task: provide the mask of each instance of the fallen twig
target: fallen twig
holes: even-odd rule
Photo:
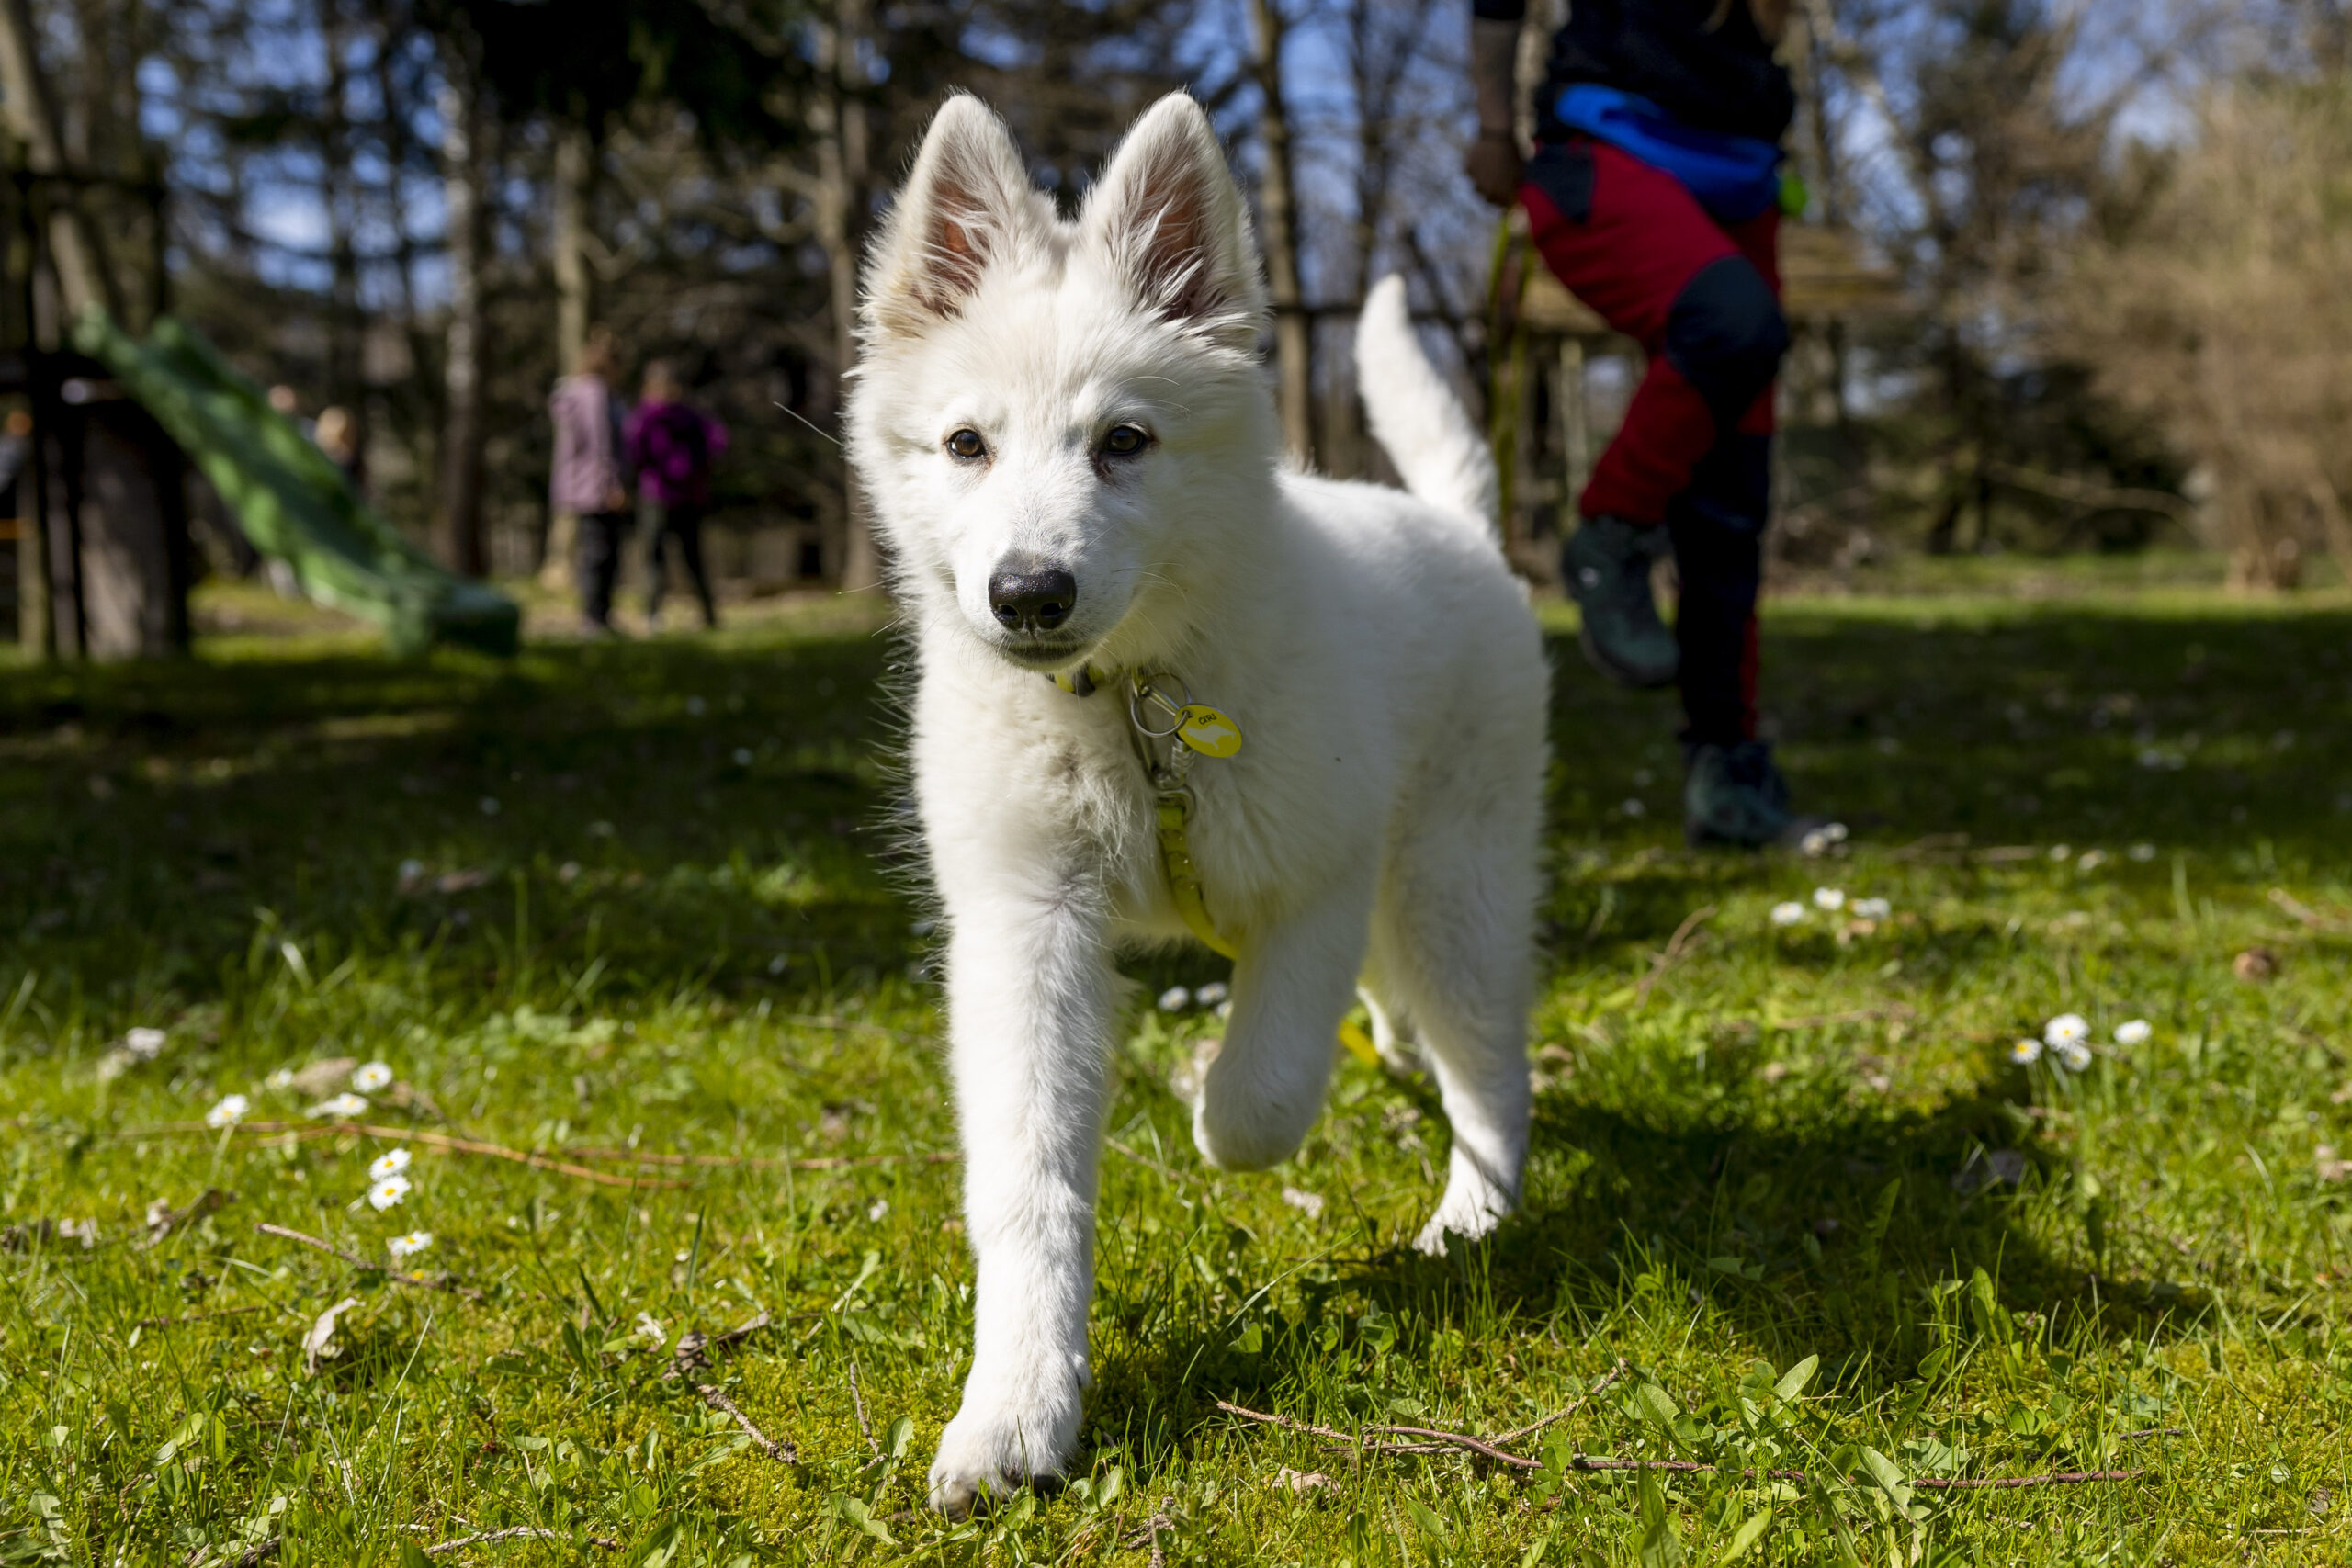
[[[274,1557],[282,1546],[284,1538],[273,1536],[253,1545],[234,1555],[220,1559],[214,1568],[251,1568]],[[209,1548],[199,1546],[192,1551],[186,1561],[188,1568],[194,1568],[205,1559]]]
[[[425,1546],[422,1550],[425,1556],[436,1556],[466,1546],[517,1540],[571,1540],[569,1533],[542,1527],[518,1526],[479,1533]],[[585,1538],[586,1543],[608,1550],[617,1550],[622,1543],[612,1538],[591,1536]]]
[[[1676,929],[1663,951],[1651,956],[1651,970],[1636,984],[1636,1003],[1645,1000],[1651,989],[1674,967],[1690,955],[1695,945],[1693,940],[1698,927],[1717,912],[1717,906],[1707,905],[1690,913]]]
[[[763,1309],[736,1327],[716,1336],[708,1336],[698,1330],[690,1330],[682,1335],[673,1350],[670,1366],[663,1374],[665,1381],[677,1379],[686,1372],[708,1367],[712,1354],[728,1352],[753,1334],[772,1325],[775,1320]]]
[[[1894,1018],[1906,1018],[1913,1015],[1913,1010],[1900,1003],[1886,1006],[1867,1008],[1841,1013],[1810,1016],[1768,1022],[1767,1027],[1776,1032],[1791,1032]]]
[[[682,1188],[685,1183],[617,1175],[526,1151],[429,1131],[344,1122],[317,1125],[268,1121],[239,1122],[233,1133],[290,1135],[296,1142],[348,1133],[394,1141],[413,1142],[449,1153],[499,1158],[600,1184],[634,1189]],[[201,1122],[181,1122],[123,1130],[118,1136],[174,1135],[214,1132]]]
[[[146,1235],[140,1246],[153,1248],[182,1228],[236,1201],[236,1194],[220,1189],[209,1187],[184,1208],[175,1209],[160,1198],[150,1204],[145,1216]]]
[[[137,1320],[133,1326],[140,1328],[162,1328],[210,1319],[231,1317],[274,1310],[269,1303],[185,1314],[175,1316],[148,1317]]]
[[[849,1364],[849,1382],[857,1423],[876,1461],[882,1458],[882,1452],[873,1433],[860,1388],[856,1362],[853,1359]]]
[[[662,1155],[600,1147],[567,1148],[560,1152],[577,1158],[608,1160],[672,1167],[831,1169],[903,1163],[938,1164],[954,1162],[961,1156],[951,1151],[844,1156],[766,1156],[711,1155]]]
[[[2186,1428],[2175,1427],[2157,1427],[2136,1430],[2119,1435],[2118,1441],[2129,1441],[2145,1438],[2167,1436],[2186,1436]]]
[[[2298,922],[2311,929],[2327,931],[2335,931],[2346,929],[2344,919],[2325,915],[2297,899],[2284,888],[2273,886],[2267,894],[2268,901]]]
[[[1508,1452],[1484,1440],[1468,1435],[1438,1429],[1394,1425],[1381,1425],[1365,1428],[1367,1432],[1391,1433],[1430,1439],[1434,1443],[1455,1446],[1515,1468],[1532,1470],[1542,1468],[1541,1462]]]
[[[278,1236],[332,1254],[360,1269],[382,1272],[391,1281],[414,1287],[447,1291],[478,1303],[486,1299],[481,1292],[458,1283],[448,1276],[406,1273],[391,1268],[388,1262],[372,1260],[321,1238],[273,1224],[260,1223],[255,1225],[256,1232]]]
[[[1218,1409],[1248,1419],[1317,1435],[1366,1451],[1417,1455],[1457,1448],[1521,1471],[1541,1471],[1543,1462],[1508,1452],[1493,1443],[1466,1434],[1432,1428],[1387,1425],[1367,1427],[1366,1432],[1391,1433],[1430,1439],[1416,1444],[1387,1443],[1302,1422],[1287,1416],[1254,1411],[1219,1400]],[[1713,1464],[1696,1461],[1633,1459],[1579,1454],[1570,1456],[1566,1468],[1580,1472],[1656,1471],[1678,1473],[1734,1473],[1745,1478],[1805,1482],[1808,1473],[1801,1470],[1725,1470]],[[1907,1484],[1922,1490],[2000,1490],[2131,1480],[2148,1473],[2143,1468],[2126,1471],[2078,1472],[1970,1479],[1911,1478]]]
[[[775,1461],[785,1464],[797,1464],[797,1446],[788,1440],[780,1444],[769,1438],[722,1392],[713,1385],[699,1384],[696,1389],[707,1404],[733,1418],[760,1450]]]
[[[1120,1542],[1122,1551],[1133,1551],[1149,1545],[1151,1568],[1165,1568],[1165,1550],[1158,1539],[1160,1531],[1173,1527],[1175,1521],[1170,1510],[1173,1500],[1171,1495],[1161,1498],[1159,1509],[1147,1517],[1142,1528]]]
[[[1628,1369],[1628,1362],[1622,1356],[1603,1377],[1584,1395],[1555,1413],[1531,1424],[1487,1439],[1491,1443],[1498,1447],[1513,1442],[1558,1422],[1598,1397]]]

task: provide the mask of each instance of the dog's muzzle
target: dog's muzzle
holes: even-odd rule
[[[1008,632],[1031,634],[1057,629],[1067,621],[1076,606],[1077,584],[1073,574],[1058,564],[1030,556],[1007,556],[989,581],[989,601],[994,617]]]

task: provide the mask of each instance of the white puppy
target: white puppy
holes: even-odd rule
[[[1181,94],[1161,100],[1132,130],[1073,224],[1034,189],[1004,126],[975,98],[952,97],[938,114],[867,268],[850,450],[888,546],[920,656],[911,747],[922,821],[947,917],[951,1058],[965,1157],[967,1234],[977,1258],[976,1348],[963,1399],[930,1475],[933,1505],[955,1512],[1071,1458],[1086,1382],[1097,1167],[1123,949],[1184,941],[1191,927],[1172,891],[1160,799],[1145,761],[1190,766],[1187,840],[1206,921],[1238,951],[1228,1031],[1199,1083],[1193,1137],[1219,1168],[1264,1168],[1291,1156],[1319,1112],[1340,1022],[1363,983],[1385,1049],[1408,1032],[1436,1074],[1453,1135],[1447,1188],[1419,1245],[1487,1233],[1516,1200],[1530,1108],[1523,1036],[1537,891],[1547,674],[1535,623],[1493,536],[1493,470],[1474,428],[1416,342],[1396,279],[1376,288],[1359,331],[1358,367],[1373,425],[1414,492],[1307,478],[1280,462],[1271,396],[1255,353],[1265,311],[1246,209],[1203,109]],[[1244,737],[1238,755],[1183,757],[1136,734],[1177,722],[1137,686],[1221,709]]]

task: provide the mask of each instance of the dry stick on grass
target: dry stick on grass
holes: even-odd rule
[[[141,1328],[163,1328],[210,1319],[232,1317],[273,1310],[272,1304],[265,1303],[234,1308],[186,1314],[174,1316],[150,1317],[138,1320],[133,1326]]]
[[[1431,1428],[1384,1426],[1366,1429],[1433,1439],[1422,1444],[1393,1444],[1349,1435],[1277,1415],[1268,1415],[1218,1400],[1217,1408],[1251,1420],[1306,1432],[1355,1446],[1365,1451],[1407,1454],[1438,1452],[1438,1445],[1450,1445],[1522,1471],[1541,1470],[1542,1462],[1511,1454],[1471,1435]],[[2051,1485],[2127,1481],[2148,1473],[2143,1468],[2126,1471],[2080,1472],[1975,1479],[1916,1478],[1907,1483],[1917,1489],[1937,1490],[2016,1489]],[[1657,1471],[1679,1473],[1715,1473],[1721,1467],[1697,1461],[1636,1460],[1579,1454],[1572,1456],[1567,1468],[1581,1472]],[[1760,1472],[1767,1479],[1804,1482],[1808,1476],[1803,1470],[1770,1470]],[[1752,1480],[1760,1473],[1751,1468],[1729,1472]]]
[[[447,1277],[404,1273],[393,1269],[386,1262],[372,1260],[324,1240],[292,1229],[261,1222],[254,1226],[257,1232],[282,1237],[334,1255],[360,1269],[380,1271],[391,1281],[413,1287],[447,1291],[479,1303],[486,1299],[481,1291],[459,1285]]]
[[[1498,1447],[1513,1442],[1556,1423],[1597,1398],[1617,1381],[1628,1368],[1627,1360],[1621,1356],[1607,1373],[1585,1394],[1561,1410],[1535,1422],[1492,1438],[1487,1440]]]
[[[1718,912],[1716,906],[1707,905],[1692,912],[1679,925],[1663,951],[1652,956],[1650,971],[1638,983],[1635,989],[1637,1004],[1645,1000],[1652,988],[1672,969],[1695,951],[1695,934],[1699,926]]]
[[[952,1152],[931,1152],[913,1154],[885,1154],[859,1156],[811,1156],[800,1157],[706,1155],[660,1155],[602,1147],[567,1148],[562,1152],[576,1158],[623,1161],[659,1166],[674,1167],[831,1169],[904,1163],[936,1164],[952,1163],[961,1156]]]
[[[797,1464],[797,1446],[788,1440],[781,1444],[770,1438],[722,1392],[713,1385],[698,1384],[697,1391],[708,1404],[731,1417],[767,1457],[780,1464]]]
[[[2297,899],[2283,888],[2273,886],[2267,895],[2268,901],[2298,922],[2311,929],[2327,931],[2345,930],[2345,921],[2324,914]]]
[[[752,1335],[772,1325],[775,1321],[763,1309],[743,1323],[717,1336],[709,1336],[697,1329],[682,1334],[673,1350],[670,1367],[663,1372],[664,1381],[675,1380],[688,1371],[707,1367],[712,1355],[729,1352]]]
[[[856,1361],[853,1359],[849,1364],[849,1382],[857,1423],[876,1461],[884,1456],[873,1434],[860,1389]]]
[[[421,1551],[428,1557],[443,1554],[467,1546],[518,1540],[570,1540],[571,1537],[565,1532],[541,1527],[517,1526],[458,1538],[424,1547]],[[609,1550],[617,1550],[621,1542],[612,1538],[592,1536],[585,1538],[588,1544]]]
[[[238,1124],[234,1132],[288,1135],[297,1142],[348,1133],[401,1142],[413,1142],[449,1153],[498,1158],[599,1184],[639,1190],[681,1187],[685,1183],[617,1175],[502,1145],[422,1130],[345,1122],[315,1126],[282,1122],[248,1122]],[[202,1122],[183,1122],[125,1131],[121,1136],[178,1134],[214,1132]]]

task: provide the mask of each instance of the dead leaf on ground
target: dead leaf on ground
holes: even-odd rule
[[[356,1057],[337,1056],[314,1061],[293,1072],[289,1085],[305,1098],[319,1099],[349,1087],[350,1076],[359,1064]]]
[[[141,1246],[153,1247],[179,1230],[235,1201],[235,1193],[215,1188],[208,1188],[185,1208],[174,1209],[165,1199],[156,1199],[148,1205],[144,1218],[147,1234]]]
[[[85,1251],[94,1248],[99,1239],[96,1219],[58,1221],[44,1219],[0,1227],[0,1251],[17,1252],[28,1250],[40,1244],[59,1240],[78,1241]]]
[[[2267,947],[2257,945],[2239,953],[2233,961],[2233,971],[2238,979],[2251,983],[2266,983],[2277,976],[2281,966],[2278,955]]]
[[[1297,1495],[1306,1495],[1319,1491],[1338,1491],[1340,1483],[1330,1475],[1318,1472],[1301,1472],[1285,1466],[1279,1469],[1272,1483]]]
[[[302,1347],[306,1372],[316,1375],[321,1360],[337,1356],[341,1351],[333,1343],[338,1318],[345,1311],[362,1304],[360,1297],[345,1297],[322,1313],[303,1337]]]

